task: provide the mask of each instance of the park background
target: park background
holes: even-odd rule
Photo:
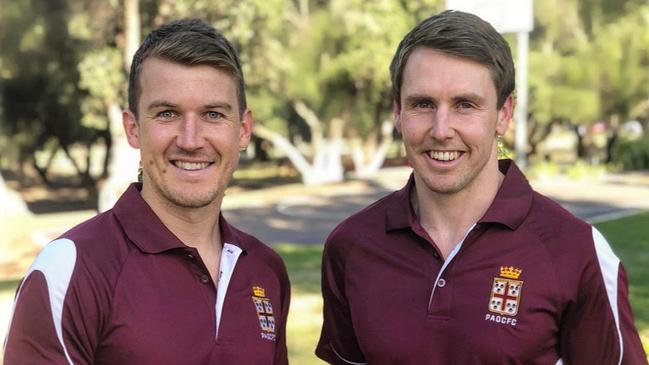
[[[0,253],[0,337],[4,337],[15,287],[42,245],[78,222],[110,207],[121,191],[135,178],[139,157],[126,143],[121,127],[121,109],[125,106],[127,73],[131,56],[147,32],[177,17],[201,17],[225,33],[241,54],[246,79],[248,102],[256,121],[253,144],[242,155],[242,161],[224,203],[225,216],[272,245],[285,257],[294,289],[288,337],[291,361],[295,364],[318,364],[313,354],[321,322],[320,257],[327,230],[353,211],[405,183],[408,173],[404,153],[392,122],[388,66],[400,39],[417,22],[444,9],[444,0],[423,0],[0,0]],[[529,37],[528,174],[534,186],[598,226],[609,240],[629,271],[631,301],[645,348],[649,350],[649,80],[649,4],[644,0],[535,0],[534,5],[534,28]],[[504,138],[501,153],[513,157],[514,129]],[[514,35],[506,34],[515,56],[517,49]]]

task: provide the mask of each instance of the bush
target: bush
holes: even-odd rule
[[[635,140],[627,140],[621,141],[615,144],[612,150],[612,162],[617,165],[622,167],[625,170],[640,170],[649,169],[649,134],[645,134],[643,137]]]

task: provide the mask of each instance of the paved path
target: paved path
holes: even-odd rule
[[[391,168],[383,171],[380,176],[369,182],[356,181],[348,184],[314,188],[302,187],[296,190],[266,191],[265,198],[260,197],[251,204],[250,200],[241,202],[235,193],[225,199],[234,200],[231,205],[225,205],[224,214],[231,223],[243,228],[269,244],[288,243],[320,244],[324,241],[331,230],[343,219],[392,191],[399,189],[406,181],[410,170],[406,168]],[[649,172],[618,175],[610,175],[593,181],[584,179],[577,181],[561,178],[535,181],[531,184],[539,191],[553,198],[576,215],[593,223],[635,213],[640,210],[649,210]]]

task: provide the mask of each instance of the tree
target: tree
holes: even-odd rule
[[[532,126],[530,130],[530,144],[534,153],[536,145],[548,135],[553,124],[560,123],[570,125],[577,135],[579,157],[586,157],[586,150],[583,145],[583,131],[592,123],[602,121],[607,124],[609,132],[609,147],[616,138],[620,121],[647,115],[647,99],[649,95],[649,85],[646,72],[649,58],[649,44],[647,33],[647,4],[639,1],[596,0],[584,1],[571,0],[567,1],[550,0],[535,2],[537,26],[532,38],[532,48],[530,56],[530,108]]]
[[[262,106],[256,115],[261,122],[256,125],[254,132],[256,136],[269,140],[286,155],[301,174],[304,182],[308,185],[343,180],[342,156],[350,150],[356,173],[361,176],[372,174],[381,166],[392,138],[393,127],[390,114],[391,102],[388,66],[398,42],[417,19],[426,16],[440,8],[440,2],[376,1],[372,2],[335,0],[321,3],[304,1],[289,4],[285,11],[287,21],[282,28],[271,28],[282,31],[267,48],[246,47],[246,42],[241,48],[245,64],[260,65],[252,68],[251,97],[253,108]],[[253,34],[264,34],[267,29],[260,29]]]
[[[91,173],[95,145],[102,142],[107,149],[111,141],[104,126],[90,123],[84,124],[84,110],[91,102],[87,91],[79,87],[81,76],[78,65],[89,44],[85,36],[85,28],[79,23],[83,16],[79,9],[79,2],[34,0],[14,2],[4,5],[0,33],[3,40],[2,63],[2,132],[12,138],[12,142],[19,151],[19,170],[23,167],[25,162],[31,162],[35,170],[46,184],[50,182],[48,171],[53,158],[58,151],[63,151],[77,172],[80,185],[88,190],[92,199],[96,192],[97,181],[104,175],[105,171],[98,176]],[[38,161],[34,155],[40,151],[50,154],[44,163]]]
[[[139,0],[124,0],[122,9],[124,22],[124,29],[123,34],[124,42],[123,49],[108,48],[97,56],[112,61],[106,69],[117,76],[110,78],[103,78],[113,80],[113,84],[106,88],[94,81],[94,77],[90,76],[87,83],[89,88],[96,87],[95,94],[100,95],[103,105],[106,109],[109,123],[109,128],[113,143],[110,153],[109,177],[102,186],[98,202],[98,211],[104,211],[110,209],[115,203],[131,182],[137,179],[139,156],[138,152],[129,146],[123,129],[120,102],[124,100],[119,91],[125,89],[125,77],[121,78],[119,76],[124,75],[130,67],[133,56],[139,46],[141,35],[141,25],[139,5]],[[92,75],[92,70],[88,70],[88,74]]]

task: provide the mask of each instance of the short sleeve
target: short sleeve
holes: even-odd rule
[[[355,334],[350,311],[345,292],[345,251],[340,249],[340,242],[334,237],[330,237],[325,245],[322,266],[322,293],[324,302],[323,307],[323,324],[320,339],[316,349],[316,355],[322,359],[332,364],[365,364],[365,359],[359,345]]]

